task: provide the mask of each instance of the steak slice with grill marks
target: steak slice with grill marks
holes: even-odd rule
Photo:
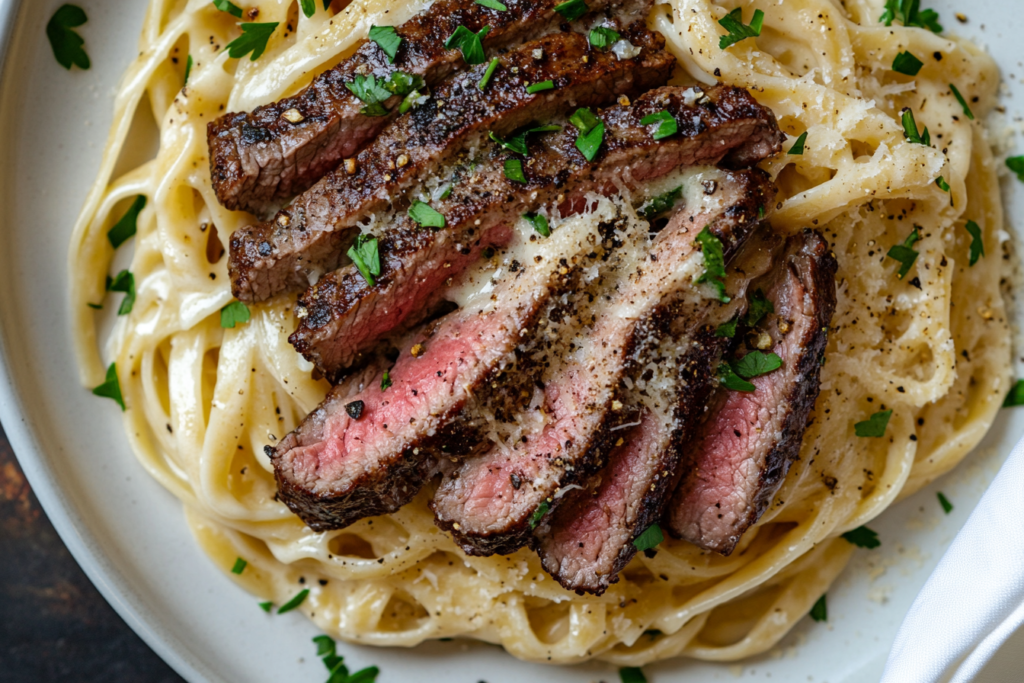
[[[559,491],[586,483],[601,466],[620,435],[616,433],[634,414],[623,400],[628,381],[636,381],[635,370],[644,368],[648,350],[660,342],[660,312],[672,308],[672,334],[677,344],[691,339],[717,303],[710,296],[710,287],[693,284],[704,271],[704,259],[694,241],[704,228],[720,240],[727,260],[756,229],[759,214],[774,201],[775,191],[766,175],[757,169],[733,174],[722,173],[712,186],[719,195],[720,210],[691,205],[685,220],[673,220],[621,281],[607,294],[584,338],[564,339],[565,349],[551,357],[552,370],[543,374],[548,420],[509,450],[495,450],[471,460],[446,475],[431,504],[437,525],[451,533],[467,555],[509,554],[526,543],[544,514],[559,504]]]
[[[660,518],[683,473],[679,463],[685,449],[700,424],[708,400],[720,382],[715,369],[731,341],[715,334],[715,323],[702,328],[682,349],[672,343],[672,334],[645,360],[652,376],[627,393],[631,404],[641,405],[639,425],[623,433],[609,457],[607,465],[583,488],[567,493],[558,509],[536,529],[533,542],[545,569],[567,590],[602,595],[638,551],[634,541]],[[734,303],[722,309],[718,318],[732,318],[746,309],[745,296],[748,284],[770,267],[773,249],[780,241],[763,229],[745,247],[728,274],[728,291]],[[663,314],[668,323],[674,317],[670,309]]]
[[[428,309],[431,299],[448,278],[457,275],[461,252],[490,230],[542,205],[564,200],[565,207],[591,190],[615,195],[621,185],[636,187],[643,181],[659,177],[682,166],[712,165],[721,161],[752,163],[778,152],[782,137],[771,111],[759,105],[745,90],[720,85],[699,96],[685,87],[666,87],[645,93],[628,106],[615,106],[598,113],[605,126],[604,143],[593,162],[588,162],[575,146],[577,131],[572,126],[534,142],[528,158],[490,147],[476,170],[454,186],[451,196],[432,205],[446,217],[446,227],[438,232],[421,229],[405,217],[389,228],[379,242],[382,270],[371,288],[352,265],[327,275],[300,298],[298,328],[289,341],[328,378],[351,365],[384,334],[402,325],[408,317]],[[652,140],[652,127],[639,123],[646,115],[667,110],[678,122],[678,134],[659,141]],[[514,182],[505,177],[504,164],[507,159],[521,160],[527,183]]]
[[[784,362],[779,370],[750,380],[757,389],[750,393],[721,389],[713,400],[705,420],[683,464],[687,471],[672,499],[665,515],[670,533],[700,547],[729,556],[745,531],[764,514],[798,453],[819,389],[820,371],[827,341],[827,332],[836,304],[835,276],[838,265],[825,239],[818,232],[806,231],[790,238],[777,264],[760,285],[775,308],[763,327],[773,340],[773,350]]]
[[[243,301],[261,301],[284,290],[309,287],[311,274],[334,270],[341,261],[345,246],[359,229],[358,224],[375,215],[386,222],[389,212],[403,214],[409,203],[402,195],[432,175],[437,176],[451,157],[483,143],[489,132],[501,137],[527,124],[561,115],[572,107],[610,104],[621,94],[636,95],[669,80],[675,61],[664,49],[664,39],[638,22],[624,31],[625,37],[642,50],[634,59],[621,60],[611,51],[593,51],[586,36],[571,32],[551,34],[502,56],[483,94],[478,86],[489,66],[485,63],[458,74],[441,85],[424,105],[395,121],[354,160],[354,167],[345,164],[330,172],[269,221],[250,225],[235,232],[231,237],[229,266],[234,296]],[[525,85],[551,80],[556,89],[530,94]]]
[[[375,117],[362,114],[364,104],[345,86],[361,74],[386,81],[397,71],[423,77],[429,87],[440,83],[463,64],[461,51],[445,49],[444,42],[460,25],[478,34],[486,25],[490,30],[481,38],[487,53],[539,37],[557,28],[564,20],[554,9],[560,0],[508,0],[508,11],[495,11],[470,0],[437,0],[429,8],[395,29],[401,40],[393,63],[376,43],[365,40],[358,44],[353,55],[315,78],[309,86],[297,94],[255,109],[252,113],[229,113],[210,123],[207,132],[210,151],[211,176],[218,199],[230,210],[244,209],[260,215],[276,203],[306,190],[344,159],[353,156],[388,124],[401,98],[396,96],[385,103],[392,115]],[[650,0],[628,0],[624,2],[589,0],[590,13],[582,21],[593,21],[596,12],[609,8],[637,19],[647,16]]]

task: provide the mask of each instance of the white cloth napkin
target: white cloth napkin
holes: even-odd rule
[[[880,683],[967,683],[976,677],[995,653],[1024,621],[1024,444],[1023,440],[1016,447],[914,602],[898,633]]]

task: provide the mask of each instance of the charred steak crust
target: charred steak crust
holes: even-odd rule
[[[838,264],[824,237],[816,231],[807,230],[788,239],[779,263],[765,279],[775,280],[776,288],[767,291],[777,311],[769,319],[768,327],[785,364],[796,360],[795,366],[755,379],[759,395],[766,382],[775,382],[774,409],[784,411],[784,416],[778,427],[752,422],[749,426],[768,442],[755,441],[747,458],[758,458],[758,450],[764,450],[763,462],[758,463],[758,481],[750,491],[722,491],[703,479],[701,472],[711,476],[727,465],[707,461],[708,446],[720,434],[710,433],[721,410],[737,393],[722,389],[710,405],[708,414],[688,459],[688,471],[674,495],[666,513],[666,526],[672,535],[724,555],[731,554],[743,533],[761,517],[771,503],[802,446],[802,440],[820,389],[820,372],[827,343],[828,330],[836,305],[835,277]],[[736,513],[733,522],[718,522],[728,513]],[[737,487],[742,485],[742,477],[735,477]],[[738,511],[729,506],[729,502],[740,505]],[[779,305],[783,296],[789,300],[786,305]],[[802,325],[798,315],[807,316]]]
[[[252,113],[229,113],[208,124],[211,176],[217,197],[226,208],[262,214],[268,206],[306,190],[342,160],[353,156],[387,124],[393,116],[373,117],[360,114],[363,104],[345,86],[360,74],[386,80],[397,70],[423,77],[428,86],[434,86],[463,65],[461,51],[444,49],[444,41],[461,25],[476,33],[489,26],[482,42],[490,57],[494,51],[542,35],[563,22],[554,8],[558,0],[508,0],[506,12],[493,11],[470,0],[437,0],[426,10],[395,29],[402,40],[393,64],[375,43],[365,40],[358,44],[353,55],[319,76],[300,93],[257,108]],[[600,10],[624,4],[605,0],[589,0],[591,15]],[[394,111],[400,98],[394,97],[386,104]],[[633,11],[644,17],[644,4]]]
[[[489,65],[481,64],[446,80],[423,105],[398,119],[357,156],[353,165],[345,164],[330,172],[269,221],[250,225],[232,234],[229,267],[234,295],[241,301],[261,301],[284,290],[309,286],[310,273],[330,271],[339,265],[344,248],[358,229],[357,223],[375,213],[391,209],[404,213],[408,202],[400,195],[428,175],[438,174],[445,162],[475,140],[485,140],[489,132],[501,137],[526,124],[555,117],[574,107],[610,104],[621,94],[634,95],[667,82],[675,65],[674,58],[664,50],[664,38],[637,22],[623,31],[625,36],[643,51],[631,60],[619,60],[613,52],[593,50],[586,36],[571,32],[555,33],[529,43],[501,57],[501,67],[493,73],[485,94],[477,87]],[[556,89],[533,94],[526,92],[527,84],[552,80]],[[544,57],[535,59],[537,49]]]
[[[425,309],[424,297],[440,288],[459,268],[450,267],[465,261],[454,246],[478,243],[495,225],[515,220],[521,214],[555,200],[558,194],[579,196],[591,190],[615,193],[612,177],[628,166],[635,181],[656,177],[682,165],[717,164],[724,156],[741,158],[752,163],[780,151],[783,137],[771,111],[759,105],[745,90],[723,86],[708,89],[696,104],[687,104],[687,88],[667,86],[637,97],[630,106],[614,106],[599,113],[606,126],[605,143],[592,164],[575,148],[576,130],[572,127],[544,136],[543,144],[534,143],[523,167],[528,183],[515,183],[504,177],[504,160],[523,157],[492,148],[470,183],[457,183],[449,199],[433,204],[447,219],[447,227],[439,233],[420,229],[405,218],[383,235],[379,244],[383,271],[371,288],[352,265],[325,276],[300,298],[299,310],[305,312],[289,341],[326,376],[333,376],[352,364],[386,332],[401,325],[409,314]],[[646,115],[667,110],[678,121],[679,135],[660,141],[653,141],[648,127],[639,123]]]

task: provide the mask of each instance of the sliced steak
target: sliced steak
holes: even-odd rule
[[[636,416],[624,399],[629,382],[642,381],[651,349],[658,345],[667,318],[676,344],[689,342],[717,303],[707,286],[693,284],[704,272],[704,257],[697,248],[696,237],[705,228],[720,241],[727,260],[755,230],[759,217],[774,201],[775,191],[766,175],[757,170],[721,175],[713,184],[722,208],[712,211],[693,205],[659,234],[650,247],[599,304],[594,323],[585,330],[583,338],[564,339],[564,348],[553,352],[550,371],[544,373],[546,422],[508,450],[493,450],[447,474],[432,502],[437,525],[450,532],[466,553],[472,555],[507,554],[524,545],[543,516],[560,503],[559,492],[586,483],[601,466],[620,435],[615,433]]]
[[[393,384],[382,392],[384,365],[379,363],[334,388],[319,408],[270,452],[281,499],[315,531],[341,528],[366,516],[391,512],[410,501],[443,457],[456,458],[472,453],[484,439],[494,415],[484,417],[472,409],[478,396],[491,395],[490,411],[506,421],[528,407],[534,387],[520,364],[521,352],[540,318],[552,318],[562,298],[553,295],[579,291],[579,275],[605,252],[600,235],[589,230],[568,228],[552,233],[549,253],[531,243],[514,252],[529,258],[502,264],[508,275],[492,289],[477,295],[475,302],[436,321],[404,344],[398,359],[387,375]],[[356,417],[345,409],[354,401],[362,402]],[[550,253],[566,255],[562,258],[550,257]],[[530,235],[516,237],[529,242]]]
[[[564,20],[554,9],[560,0],[508,0],[508,11],[495,11],[470,0],[436,0],[430,7],[395,30],[402,39],[393,63],[375,42],[365,40],[358,44],[353,55],[315,78],[309,86],[297,94],[255,109],[252,113],[229,113],[208,125],[212,185],[221,203],[230,210],[244,209],[260,215],[277,202],[306,190],[344,159],[353,156],[391,121],[401,97],[394,97],[385,103],[393,114],[379,117],[363,115],[364,104],[345,86],[359,75],[387,80],[397,71],[424,77],[427,86],[435,86],[463,64],[461,51],[444,49],[444,43],[460,25],[476,33],[489,26],[482,42],[490,57],[496,50],[535,38],[556,29]],[[580,21],[594,21],[596,12],[614,8],[639,18],[646,16],[650,0],[589,0],[590,13]]]
[[[757,389],[750,393],[721,389],[713,400],[705,420],[683,465],[687,472],[671,500],[665,519],[672,534],[705,549],[730,555],[742,535],[766,511],[800,449],[804,432],[819,391],[820,368],[824,357],[828,329],[836,304],[835,276],[838,265],[825,239],[818,232],[806,231],[790,238],[775,268],[758,284],[776,310],[762,327],[773,339],[772,351],[784,361],[781,369],[751,380]]]
[[[402,195],[428,176],[440,174],[451,156],[482,144],[490,132],[501,137],[533,121],[546,121],[576,106],[608,105],[620,94],[635,94],[667,82],[676,60],[664,50],[664,39],[637,22],[624,33],[642,52],[631,60],[619,60],[613,52],[593,51],[585,35],[569,32],[552,34],[501,57],[501,65],[493,74],[484,94],[477,88],[489,65],[481,64],[446,81],[423,106],[398,119],[354,159],[353,169],[344,164],[325,176],[272,219],[236,231],[231,237],[229,266],[234,296],[243,301],[260,301],[287,289],[309,286],[311,273],[335,270],[360,223],[372,217],[388,223],[390,210],[403,215],[409,203]],[[557,89],[530,94],[525,85],[551,80]]]
[[[381,237],[382,271],[372,288],[351,265],[326,276],[300,298],[298,328],[290,339],[297,350],[329,377],[352,364],[385,333],[402,325],[407,317],[423,310],[426,302],[449,278],[457,275],[461,252],[495,227],[553,201],[568,206],[591,190],[615,195],[623,185],[635,189],[644,181],[664,175],[680,167],[713,164],[723,160],[751,162],[772,155],[780,149],[782,137],[772,113],[758,104],[745,90],[722,86],[710,89],[700,98],[687,88],[667,87],[646,93],[627,106],[614,106],[598,114],[605,126],[604,143],[593,162],[588,162],[575,146],[577,131],[572,125],[532,143],[529,158],[513,154],[495,146],[488,149],[472,172],[466,171],[447,199],[432,203],[446,218],[446,228],[436,232],[419,228],[407,218],[402,218]],[[652,127],[639,124],[646,115],[666,110],[678,121],[679,134],[659,141],[652,140]],[[506,179],[503,165],[508,158],[522,161],[526,184]]]

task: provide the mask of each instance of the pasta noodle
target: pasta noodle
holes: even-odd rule
[[[359,0],[305,17],[291,0],[253,0],[261,21],[282,22],[260,60],[231,59],[223,48],[238,32],[235,19],[204,0],[151,0],[136,58],[116,94],[114,121],[101,168],[75,229],[70,258],[74,320],[83,382],[98,385],[105,373],[97,341],[100,318],[86,303],[100,301],[114,254],[105,234],[138,194],[146,196],[131,264],[138,295],[131,314],[117,319],[105,355],[117,362],[130,444],[149,473],[181,500],[197,540],[225,572],[241,556],[249,565],[236,581],[263,599],[284,603],[305,586],[312,592],[300,608],[329,634],[373,645],[410,646],[431,638],[465,636],[500,644],[517,658],[566,664],[594,658],[632,666],[679,655],[728,662],[768,650],[803,616],[846,565],[854,547],[840,537],[955,466],[984,436],[1009,386],[1010,336],[1000,289],[1004,258],[1001,197],[984,120],[994,106],[1000,76],[992,60],[972,44],[919,29],[878,23],[883,0],[671,0],[657,4],[649,19],[684,67],[682,82],[722,82],[744,87],[775,112],[790,140],[807,131],[806,150],[764,162],[782,191],[772,225],[783,234],[814,225],[828,237],[839,260],[838,301],[815,415],[798,460],[769,510],[728,558],[668,539],[653,558],[638,555],[603,597],[581,597],[559,588],[528,550],[508,557],[466,557],[433,523],[426,492],[395,514],[365,520],[340,531],[315,534],[276,500],[272,468],[262,449],[294,428],[329,388],[288,344],[294,297],[281,296],[254,308],[250,323],[222,330],[218,312],[232,300],[220,242],[252,218],[220,207],[210,185],[205,127],[222,112],[246,110],[292,93],[347,55],[373,24],[398,24],[425,8],[427,0]],[[762,36],[720,50],[718,20],[735,7],[766,14]],[[915,277],[901,282],[886,250],[906,239],[920,225]],[[885,438],[856,438],[853,424],[887,408],[894,411]],[[899,117],[906,106],[929,128],[934,147],[906,141]],[[912,80],[891,71],[893,59],[904,50],[926,57],[924,69]],[[981,226],[986,255],[976,267],[968,266],[968,219]],[[149,129],[160,138],[156,156],[136,165],[131,161]],[[958,83],[979,122],[969,121],[948,87]],[[182,89],[187,54],[194,60],[187,87]],[[935,184],[940,175],[950,186],[948,194]]]

